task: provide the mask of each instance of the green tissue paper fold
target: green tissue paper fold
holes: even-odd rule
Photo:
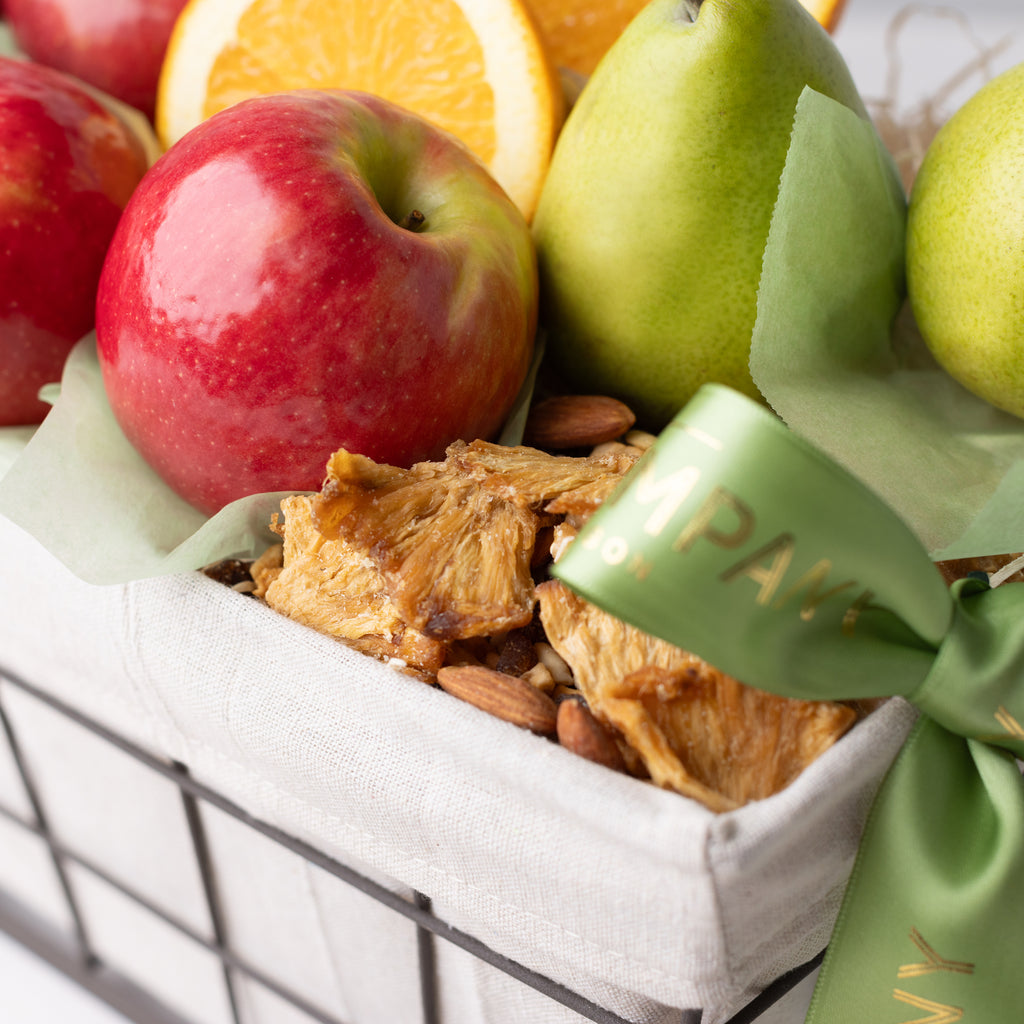
[[[920,338],[904,300],[904,251],[906,200],[896,170],[872,127],[847,109],[808,88],[799,101],[791,144],[765,253],[751,353],[751,374],[768,403],[790,426],[863,480],[909,524],[935,559],[1004,553],[1024,550],[1024,531],[1016,513],[1024,496],[1024,421],[1000,412],[963,389],[935,364]]]
[[[77,345],[67,360],[55,405],[0,481],[0,513],[29,533],[80,578],[99,585],[194,570],[224,557],[253,557],[275,539],[268,527],[273,513],[278,510],[282,494],[258,495],[233,503],[209,519],[189,505],[168,488],[129,443],[117,423],[107,400],[95,348],[95,335],[90,335]]]

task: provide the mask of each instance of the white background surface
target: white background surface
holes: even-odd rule
[[[895,102],[898,111],[907,111],[948,83],[977,56],[1007,38],[1009,45],[994,57],[991,67],[996,72],[1024,60],[1024,17],[1018,0],[958,0],[955,5],[915,4],[905,8],[893,0],[848,0],[847,10],[835,36],[867,101],[888,97]],[[126,1024],[125,1020],[0,933],[0,1023],[5,1024]],[[895,81],[887,49],[887,28],[896,12],[914,10],[899,41],[898,52],[903,72]],[[982,81],[975,74],[950,94],[947,111],[954,110]]]
[[[0,1020],[5,1024],[127,1024],[126,1019],[115,1013],[104,1003],[94,998],[87,992],[0,932]]]

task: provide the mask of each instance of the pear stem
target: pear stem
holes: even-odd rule
[[[697,20],[703,0],[681,0],[680,5],[684,18],[695,23]]]

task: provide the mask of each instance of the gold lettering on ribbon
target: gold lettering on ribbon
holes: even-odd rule
[[[910,933],[910,939],[925,956],[925,961],[904,965],[899,968],[897,977],[901,979],[918,977],[942,971],[954,973],[973,974],[974,970],[974,964],[967,962],[948,960],[940,956],[932,946],[928,943],[917,929],[913,928]]]
[[[703,430],[690,424],[686,424],[683,428],[684,432],[708,447],[716,451],[720,451],[724,449],[724,445],[721,440],[709,434]]]
[[[831,560],[821,559],[792,585],[776,602],[775,607],[780,609],[794,596],[803,590],[808,591],[801,603],[800,616],[805,621],[809,621],[813,618],[818,606],[831,597],[855,585],[855,581],[849,580],[823,591],[822,587],[827,579],[832,567]]]
[[[899,989],[894,989],[892,997],[917,1009],[929,1011],[931,1015],[902,1022],[902,1024],[954,1024],[962,1019],[964,1012],[962,1008],[936,1002],[917,996]]]
[[[750,537],[755,525],[754,511],[740,499],[720,486],[715,486],[691,519],[679,534],[671,546],[674,551],[685,552],[701,537],[721,548],[732,549],[739,547]],[[734,524],[728,532],[714,526],[713,522],[723,510],[734,520]]]
[[[654,480],[655,460],[650,458],[646,464],[641,463],[636,486],[633,493],[635,502],[640,505],[647,505],[658,501],[657,506],[644,523],[644,532],[651,536],[658,536],[664,529],[683,503],[689,497],[700,478],[700,471],[696,466],[683,467],[661,480]]]
[[[628,542],[624,538],[617,536],[610,536],[602,542],[600,549],[600,556],[607,565],[620,565],[625,561],[629,554]]]
[[[648,560],[640,553],[635,553],[625,569],[639,581],[645,581],[650,573],[653,563]]]
[[[769,605],[791,562],[795,545],[795,539],[792,534],[785,533],[780,535],[723,572],[720,578],[725,582],[729,582],[741,575],[746,575],[761,586],[756,599],[759,605]]]
[[[1017,740],[1024,741],[1024,728],[1016,718],[1004,707],[1000,706],[995,714],[996,721],[1011,737]]]
[[[871,590],[867,589],[861,593],[844,614],[841,625],[842,635],[849,637],[853,636],[859,616],[864,609],[869,607],[874,594]]]
[[[642,552],[631,552],[628,542],[625,538],[615,535],[607,535],[600,526],[579,542],[585,549],[595,551],[605,564],[613,566],[624,566],[625,570],[639,581],[644,581],[649,575],[653,564],[643,556]]]

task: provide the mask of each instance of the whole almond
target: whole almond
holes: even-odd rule
[[[447,692],[503,720],[541,735],[552,736],[556,732],[557,707],[550,697],[527,681],[483,666],[462,665],[442,667],[437,674],[438,684]]]
[[[635,422],[635,415],[629,407],[612,397],[599,395],[558,395],[544,399],[535,404],[529,412],[524,431],[524,443],[540,448],[556,450],[594,446],[620,437],[632,428]]]
[[[579,700],[567,699],[559,704],[556,725],[557,738],[563,747],[586,759],[617,771],[626,771],[626,764],[612,732]]]

